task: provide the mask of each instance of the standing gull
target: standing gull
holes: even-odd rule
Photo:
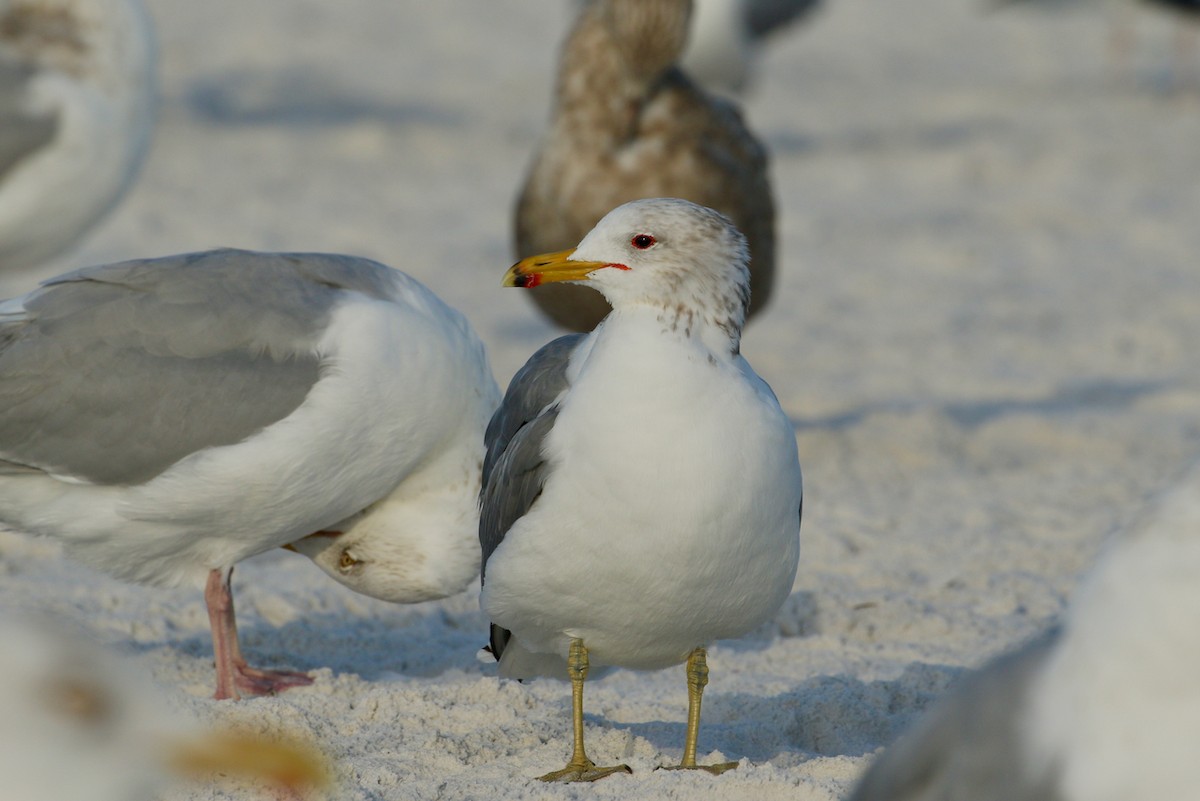
[[[1135,801],[1196,798],[1195,752],[1200,723],[1200,625],[1200,463],[1196,463],[1182,481],[1151,506],[1130,534],[1113,543],[1074,597],[1060,628],[968,677],[871,765],[850,801],[931,801],[944,799],[1054,801]]]
[[[141,0],[0,0],[0,167],[0,272],[14,272],[35,266],[70,248],[113,207],[130,185],[147,152],[153,122],[155,85],[153,29]]]
[[[18,530],[59,538],[70,556],[122,579],[163,586],[204,582],[216,659],[217,699],[268,693],[311,681],[302,674],[251,669],[239,650],[230,584],[234,563],[289,543],[346,585],[389,600],[410,602],[441,597],[463,590],[478,572],[477,510],[484,427],[499,397],[481,344],[465,319],[411,277],[374,262],[345,256],[223,250],[84,269],[58,278],[24,296],[0,303],[0,522]]]
[[[767,154],[731,104],[705,94],[676,67],[686,42],[692,0],[592,0],[583,8],[562,50],[551,124],[534,159],[515,211],[515,247],[518,258],[573,247],[611,208],[637,198],[676,196],[709,206],[729,216],[749,241],[753,315],[769,301],[775,270],[775,212],[767,171]],[[560,326],[579,331],[590,331],[610,309],[602,297],[587,287],[557,284],[535,290],[531,296],[543,313]]]
[[[689,696],[688,730],[680,767],[722,771],[735,765],[697,766],[696,753],[702,691],[707,681],[706,646],[714,640],[741,636],[771,616],[791,591],[798,560],[802,487],[794,431],[772,392],[740,354],[740,338],[749,297],[746,242],[727,217],[679,198],[629,202],[606,215],[573,252],[533,257],[517,263],[505,277],[504,285],[530,287],[561,281],[588,282],[601,290],[615,309],[593,333],[561,337],[538,351],[515,377],[488,428],[480,532],[484,560],[481,605],[492,621],[491,647],[504,677],[553,676],[570,678],[573,691],[574,754],[565,769],[542,776],[544,780],[589,781],[628,767],[598,767],[585,755],[581,695],[590,664],[656,669],[686,661]]]

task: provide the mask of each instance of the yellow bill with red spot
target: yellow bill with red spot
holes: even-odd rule
[[[532,288],[544,283],[586,280],[591,273],[603,268],[630,269],[625,265],[617,263],[577,260],[569,258],[575,253],[575,248],[552,253],[537,255],[523,259],[512,266],[505,274],[502,280],[502,286]]]

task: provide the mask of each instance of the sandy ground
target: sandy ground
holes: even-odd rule
[[[597,798],[838,799],[872,755],[960,673],[1050,624],[1107,536],[1132,517],[1147,494],[1171,479],[1200,448],[1200,62],[1173,64],[1171,20],[1149,12],[1132,15],[1135,47],[1121,60],[1106,52],[1109,22],[1101,13],[982,12],[969,0],[831,0],[823,14],[770,49],[745,113],[772,149],[782,243],[782,277],[774,305],[749,329],[743,349],[794,419],[807,488],[797,591],[768,627],[713,649],[700,754],[744,762],[722,778],[653,771],[680,757],[687,700],[682,671],[617,672],[588,686],[589,749],[598,760],[627,760],[636,774],[582,787],[545,787],[529,778],[561,765],[568,751],[568,688],[555,682],[503,683],[475,655],[487,632],[475,592],[417,607],[392,606],[349,593],[301,558],[280,551],[244,563],[234,576],[244,645],[257,662],[316,671],[315,687],[237,704],[211,702],[211,646],[199,591],[130,587],[62,560],[53,544],[0,534],[0,603],[44,606],[69,616],[152,671],[184,716],[310,739],[336,764],[339,799]],[[150,0],[161,31],[163,107],[153,153],[134,193],[83,249],[50,269],[219,246],[338,251],[372,256],[414,274],[474,320],[502,384],[552,332],[518,292],[497,286],[507,264],[509,208],[543,122],[567,3],[492,0],[386,3],[375,0]],[[191,785],[168,789],[164,800],[247,798],[226,788]]]

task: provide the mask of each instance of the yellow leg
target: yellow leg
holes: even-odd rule
[[[696,760],[697,745],[701,713],[701,707],[703,691],[708,682],[708,670],[706,658],[706,649],[697,647],[689,656],[687,663],[687,676],[689,696],[688,719],[684,751],[680,765],[672,769],[701,769],[717,775],[737,767],[738,762],[729,762],[712,765],[697,765]]]
[[[618,772],[632,773],[630,768],[623,764],[613,766],[599,767],[586,755],[584,743],[583,704],[583,687],[588,671],[588,653],[581,639],[572,639],[570,646],[568,660],[568,673],[572,686],[572,702],[574,745],[572,757],[565,768],[539,777],[544,782],[572,782],[593,781]]]

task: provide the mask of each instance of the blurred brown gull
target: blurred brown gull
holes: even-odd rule
[[[539,147],[515,211],[515,250],[518,258],[574,247],[609,210],[628,201],[648,197],[679,197],[717,210],[730,217],[750,243],[751,296],[750,316],[763,308],[769,300],[775,272],[775,213],[764,148],[749,130],[735,107],[700,90],[677,66],[687,38],[692,0],[593,0],[583,7],[562,49],[550,128]],[[600,294],[584,286],[556,284],[538,288],[530,294],[541,310],[558,325],[578,331],[591,330],[611,308]]]

